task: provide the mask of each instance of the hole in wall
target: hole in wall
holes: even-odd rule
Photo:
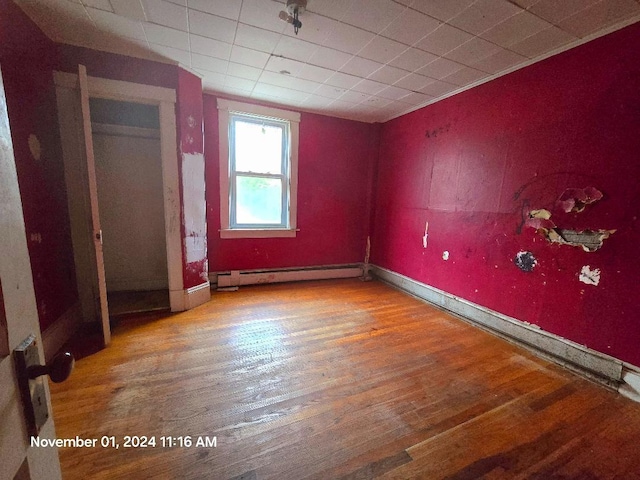
[[[560,228],[551,220],[551,211],[544,209],[530,210],[525,223],[528,227],[533,228],[550,242],[565,245],[580,247],[587,252],[593,252],[601,248],[605,239],[606,239],[617,230],[591,229],[579,230]],[[604,194],[594,187],[588,187],[583,189],[575,188],[566,189],[556,203],[567,213],[580,213],[590,204],[602,199]]]
[[[532,252],[526,251],[521,251],[516,254],[514,261],[515,265],[521,270],[525,272],[532,272],[537,264],[537,260]]]
[[[544,232],[544,236],[552,243],[563,244],[582,248],[585,252],[594,252],[602,247],[604,240],[616,231],[614,230],[590,230],[578,231],[570,229],[552,228]]]

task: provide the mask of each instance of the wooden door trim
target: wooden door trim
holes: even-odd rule
[[[87,76],[89,96],[99,98],[148,104],[159,106],[160,128],[165,226],[170,304],[172,311],[185,311],[185,293],[183,289],[183,268],[182,243],[180,231],[180,205],[176,123],[175,112],[176,94],[174,89]],[[54,71],[54,82],[58,88],[78,89],[78,75],[71,73]]]

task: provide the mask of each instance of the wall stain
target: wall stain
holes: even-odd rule
[[[425,136],[427,138],[435,138],[440,135],[449,131],[451,127],[451,123],[447,123],[447,124],[434,129],[428,130],[426,131]]]

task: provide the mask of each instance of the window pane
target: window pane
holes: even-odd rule
[[[270,224],[281,225],[282,203],[282,183],[281,179],[237,176],[236,179],[236,224]]]
[[[239,120],[235,120],[235,153],[236,171],[259,173],[265,173],[278,174],[282,173],[282,142],[284,131],[283,127],[265,124],[261,124]]]

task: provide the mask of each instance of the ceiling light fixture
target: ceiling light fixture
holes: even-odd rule
[[[296,36],[302,25],[301,21],[299,20],[299,16],[306,10],[307,0],[287,0],[286,11],[280,11],[279,18],[284,21],[293,25]]]

